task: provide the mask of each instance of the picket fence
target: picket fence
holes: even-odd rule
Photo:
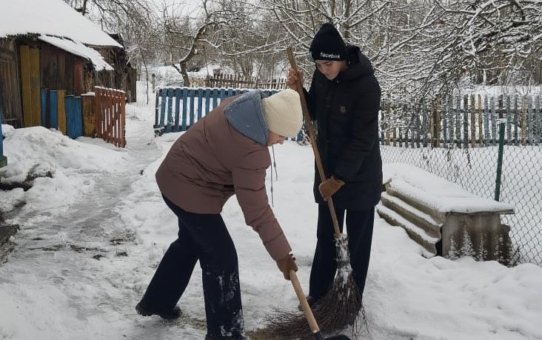
[[[446,98],[432,103],[426,103],[416,106],[403,103],[396,103],[384,99],[381,106],[380,127],[380,137],[382,144],[387,145],[409,147],[448,147],[455,145],[462,147],[479,147],[497,145],[499,140],[498,129],[500,123],[505,124],[505,130],[504,143],[511,145],[539,145],[542,141],[542,122],[541,101],[539,96],[496,96],[467,95]]]
[[[212,76],[208,76],[205,80],[205,86],[212,88],[248,88],[271,89],[278,90],[286,88],[286,79],[282,78],[283,79],[263,79],[256,77],[246,77],[242,75],[224,74],[220,73]]]
[[[93,117],[94,119],[95,133],[96,137],[101,138],[108,143],[112,144],[123,149],[126,145],[125,130],[126,112],[125,114],[126,96],[126,92],[119,90],[95,86],[95,91],[94,113]]]
[[[193,88],[183,87],[181,88],[160,88],[156,93],[155,122],[154,126],[155,134],[160,135],[164,133],[173,132],[185,131],[212,110],[219,105],[222,99],[248,92],[251,89],[215,88]],[[268,89],[266,90],[261,90],[265,96],[271,96],[279,90]],[[297,137],[291,140],[301,141],[303,137],[301,131]]]
[[[506,128],[505,143],[512,145],[538,145],[542,143],[542,120],[541,101],[539,96],[493,96],[470,95],[450,97],[443,100],[415,106],[407,103],[398,103],[386,99],[382,101],[380,115],[380,142],[385,145],[420,148],[429,146],[446,148],[455,145],[461,147],[479,147],[497,145],[499,140],[498,129],[499,123],[504,123]],[[157,133],[184,131],[218,105],[223,98],[247,92],[250,89],[216,88],[184,88],[161,88],[156,93],[155,123],[154,128]],[[279,90],[261,90],[267,95],[272,95]],[[302,140],[302,133],[295,140]]]

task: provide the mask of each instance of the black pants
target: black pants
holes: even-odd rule
[[[341,233],[343,229],[344,218],[346,212],[346,223],[351,266],[354,280],[358,287],[361,295],[363,294],[366,280],[370,257],[375,212],[374,208],[363,211],[355,211],[340,209],[335,207]],[[323,297],[332,286],[337,269],[336,256],[336,250],[333,224],[329,208],[327,204],[319,204],[318,211],[317,243],[310,276],[310,284],[309,295],[317,299]]]
[[[164,197],[166,204],[177,215],[179,222],[178,239],[172,243],[165,254],[146,291],[142,301],[158,310],[170,311],[177,303],[186,289],[196,263],[199,259],[202,272],[202,280],[208,333],[213,338],[221,336],[234,335],[241,335],[244,331],[244,322],[242,310],[237,253],[232,240],[220,214],[198,214],[186,212]]]

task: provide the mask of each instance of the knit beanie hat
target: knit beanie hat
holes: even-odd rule
[[[346,60],[347,54],[346,44],[345,43],[337,29],[331,23],[325,23],[315,35],[309,49],[310,56],[312,57],[312,61],[319,60]]]
[[[264,116],[269,130],[283,137],[296,137],[302,126],[302,113],[299,95],[296,91],[290,89],[286,89],[270,96],[266,98],[262,99],[262,107]]]

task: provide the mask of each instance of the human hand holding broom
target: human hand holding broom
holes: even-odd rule
[[[319,187],[319,191],[322,196],[324,201],[328,201],[328,199],[338,191],[345,183],[344,181],[338,179],[333,176],[324,181],[324,182],[320,183]]]
[[[293,270],[294,273],[297,272],[298,268],[296,264],[295,259],[292,254],[289,254],[283,258],[276,261],[277,265],[279,269],[283,274],[283,275],[286,280],[290,280],[290,274]]]

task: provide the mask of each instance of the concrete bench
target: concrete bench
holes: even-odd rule
[[[409,236],[424,248],[426,256],[443,256],[449,258],[457,258],[463,256],[471,256],[480,261],[495,260],[505,264],[509,264],[512,253],[512,245],[509,235],[510,228],[501,223],[501,214],[514,214],[514,209],[511,205],[479,197],[466,191],[459,186],[419,168],[406,164],[384,164],[384,172],[383,191],[381,201],[377,206],[377,212],[385,220],[392,225],[404,228]]]

